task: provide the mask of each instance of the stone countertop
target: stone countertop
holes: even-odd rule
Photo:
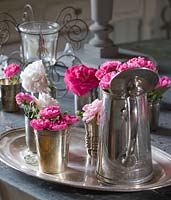
[[[7,186],[7,187],[11,187],[16,190],[19,197],[18,199],[12,192],[12,196],[8,199],[18,200],[20,199],[25,200],[29,199],[30,200],[40,199],[41,200],[66,200],[79,199],[85,200],[89,199],[98,200],[107,200],[111,199],[120,200],[125,199],[130,200],[134,199],[139,200],[150,200],[154,199],[157,200],[170,199],[171,195],[171,186],[164,188],[155,190],[138,192],[125,193],[113,192],[109,192],[95,191],[83,189],[74,188],[69,186],[65,186],[61,184],[53,183],[29,176],[25,174],[15,170],[9,167],[2,163],[0,163],[0,182],[3,186],[4,182]],[[160,124],[159,128],[157,132],[151,134],[152,144],[171,154],[171,125],[170,121],[171,117],[171,95],[169,90],[164,97],[162,102],[160,118]],[[0,128],[1,132],[8,130],[12,128],[23,127],[24,125],[24,117],[22,111],[18,113],[7,113],[0,111]],[[61,102],[64,108],[70,112],[73,112],[74,103],[73,102],[73,97],[71,94],[67,94],[67,96],[62,99],[59,99],[59,102]],[[2,191],[0,186],[0,193],[4,192]],[[3,200],[7,200],[5,197]],[[24,197],[21,195],[25,195]]]

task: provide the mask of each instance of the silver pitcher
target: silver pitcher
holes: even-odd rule
[[[152,178],[153,174],[153,170],[151,152],[150,133],[148,115],[148,109],[146,93],[147,92],[154,88],[158,81],[158,75],[151,70],[143,68],[135,68],[126,70],[118,74],[111,82],[111,87],[112,93],[110,93],[103,91],[103,104],[101,114],[99,133],[99,149],[97,163],[97,176],[101,181],[113,184],[138,184],[146,182]]]

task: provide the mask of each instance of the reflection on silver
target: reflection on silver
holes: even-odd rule
[[[60,174],[49,174],[43,173],[39,170],[38,166],[34,166],[26,164],[23,158],[23,153],[27,148],[25,144],[24,129],[14,129],[10,131],[5,132],[1,135],[0,142],[1,147],[5,140],[6,146],[0,149],[0,160],[5,163],[9,166],[19,171],[32,176],[57,183],[79,188],[83,188],[95,190],[112,191],[117,191],[126,192],[148,190],[155,189],[171,185],[171,156],[163,151],[155,147],[152,148],[153,168],[153,175],[152,179],[148,182],[139,185],[137,184],[119,184],[109,185],[101,183],[98,181],[95,175],[95,163],[89,158],[87,159],[86,153],[84,145],[84,129],[78,128],[71,128],[71,139],[69,155],[69,159],[68,166],[65,172]]]

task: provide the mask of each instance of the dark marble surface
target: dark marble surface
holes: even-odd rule
[[[0,162],[0,179],[2,184],[4,182],[17,189],[19,194],[21,193],[27,194],[33,197],[33,199],[48,200],[62,200],[83,199],[81,200],[89,199],[89,200],[93,199],[110,200],[108,199],[125,200],[123,199],[132,200],[132,199],[139,200],[150,200],[154,199],[156,200],[171,199],[171,186],[164,188],[155,190],[138,192],[125,193],[113,192],[109,192],[93,191],[84,189],[80,189],[49,182],[33,177],[24,174],[11,168]],[[171,154],[171,95],[169,90],[164,97],[162,102],[160,118],[159,128],[156,132],[151,134],[152,144]],[[22,111],[18,113],[6,113],[0,110],[0,128],[1,132],[13,128],[20,127],[24,127],[24,119]],[[64,109],[73,112],[73,108],[74,106],[73,101],[73,97],[70,93],[64,98],[58,100],[63,106]],[[14,197],[13,200],[19,200]]]

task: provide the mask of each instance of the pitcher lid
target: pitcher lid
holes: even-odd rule
[[[155,87],[159,80],[159,78],[158,74],[154,71],[150,69],[146,68],[131,68],[121,72],[118,74],[111,80],[110,85],[111,90],[114,95],[119,96],[125,96],[123,97],[130,96],[138,96],[148,92],[155,88]]]

